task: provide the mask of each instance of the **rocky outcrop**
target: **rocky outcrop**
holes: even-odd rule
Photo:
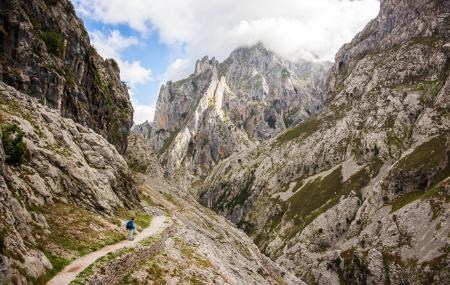
[[[149,143],[161,157],[168,176],[174,179],[180,187],[189,188],[207,174],[216,163],[238,151],[258,145],[262,141],[269,139],[289,127],[302,121],[319,110],[325,97],[322,91],[328,64],[323,64],[307,62],[293,63],[286,60],[266,49],[260,44],[250,47],[237,48],[222,64],[213,58],[206,57],[196,63],[195,73],[183,80],[175,82],[169,82],[161,88],[156,109],[155,118],[152,124],[148,123],[135,127],[135,131],[147,137]]]
[[[17,125],[23,134],[23,138],[27,151],[25,161],[21,164],[3,164],[4,159],[3,148],[0,148],[1,159],[0,196],[0,284],[29,284],[28,281],[36,280],[45,274],[51,267],[49,251],[44,255],[43,250],[48,244],[43,244],[43,237],[50,237],[66,245],[69,234],[63,233],[64,239],[59,236],[55,236],[55,232],[61,232],[62,228],[49,228],[48,215],[43,215],[56,204],[70,204],[104,216],[111,215],[119,208],[139,207],[139,195],[130,175],[126,162],[113,145],[100,135],[68,118],[63,118],[57,111],[40,104],[38,100],[19,92],[10,86],[0,83],[0,121],[2,128],[12,124]],[[83,229],[85,237],[89,231],[89,225],[94,226],[95,217],[89,218],[88,228]],[[52,218],[69,222],[69,216],[54,217],[50,212]],[[95,231],[98,237],[102,237],[101,228],[97,227]],[[81,219],[76,223],[84,223]]]
[[[202,188],[201,201],[235,223],[247,232],[267,255],[308,282],[314,284],[361,284],[444,283],[449,280],[448,245],[450,202],[449,198],[450,108],[450,38],[448,27],[450,20],[450,6],[448,1],[399,1],[383,0],[380,13],[352,42],[343,47],[338,53],[327,84],[328,100],[321,112],[295,127],[253,149],[245,150],[222,161],[205,181]]]
[[[60,111],[63,116],[68,117],[85,126],[93,129],[102,135],[115,145],[120,152],[124,153],[127,146],[127,136],[132,123],[133,112],[127,89],[124,83],[120,81],[118,64],[113,60],[103,60],[89,43],[89,38],[81,20],[77,18],[73,7],[70,1],[50,1],[44,0],[32,1],[9,0],[0,2],[0,80],[31,96],[39,99],[42,103]]]
[[[164,169],[160,164],[155,153],[152,148],[148,146],[147,140],[140,134],[135,132],[131,132],[128,138],[128,145],[130,146],[127,150],[126,157],[129,168],[134,172],[144,174],[151,177],[158,177],[162,178],[164,175]]]
[[[142,260],[132,267],[125,263],[117,270],[119,274],[123,270],[132,272],[120,280],[121,284],[185,284],[294,284],[306,284],[263,255],[244,232],[238,229],[223,217],[202,206],[190,195],[179,189],[160,176],[137,173],[135,178],[141,182],[141,190],[147,207],[156,208],[168,214],[172,223],[170,233],[164,243],[162,251]],[[128,159],[137,160],[144,153],[128,153]],[[130,150],[143,142],[140,140],[130,140]],[[112,264],[119,263],[124,259],[120,257],[111,262]],[[108,262],[104,267],[109,268]],[[159,168],[155,164],[153,168]],[[105,272],[110,272],[106,268]]]

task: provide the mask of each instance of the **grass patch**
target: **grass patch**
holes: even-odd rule
[[[446,149],[446,145],[447,139],[445,136],[438,136],[423,144],[419,146],[411,153],[405,157],[400,160],[396,165],[394,169],[395,172],[404,171],[408,171],[427,170],[432,169],[441,164],[443,160],[447,157]]]
[[[288,201],[284,202],[283,206],[286,210],[282,218],[280,218],[281,213],[278,213],[275,222],[277,226],[279,222],[278,219],[293,220],[295,225],[286,231],[285,235],[288,239],[301,231],[315,219],[323,213],[338,203],[341,197],[349,194],[354,190],[359,196],[361,189],[368,185],[372,177],[378,173],[382,165],[380,160],[376,159],[360,170],[343,183],[342,179],[341,168],[340,166],[331,173],[324,177],[320,177],[308,182],[293,195]]]
[[[140,242],[139,244],[146,247],[152,245],[157,239],[153,236],[151,236],[147,238]]]
[[[440,184],[426,191],[416,191],[405,194],[398,198],[394,200],[391,204],[392,208],[391,209],[391,213],[395,212],[409,204],[414,202],[420,199],[423,200],[430,199],[428,200],[437,199],[437,202],[431,202],[433,217],[431,218],[435,219],[440,209],[439,201],[443,201],[447,203],[450,201],[450,196],[447,192],[446,187],[450,182],[449,180],[443,184]]]
[[[292,128],[288,130],[279,136],[276,140],[276,145],[280,145],[284,143],[300,137],[300,136],[305,137],[309,136],[320,128],[321,122],[319,119],[315,118],[310,118],[301,123],[295,127]]]
[[[40,276],[39,278],[34,281],[34,285],[43,285],[45,284],[54,276],[70,263],[70,260],[60,257],[52,255],[46,255],[52,265],[52,268],[45,273],[46,274]]]
[[[152,218],[151,216],[145,213],[133,211],[130,211],[123,208],[116,210],[116,215],[121,218],[125,220],[128,220],[132,217],[134,217],[136,226],[139,227],[139,230],[142,230],[146,228],[150,225]]]
[[[51,230],[51,234],[46,238],[46,242],[56,245],[63,250],[82,256],[88,253],[99,249],[109,244],[113,244],[125,239],[125,233],[112,230],[107,222],[102,220],[94,214],[84,209],[78,208],[74,206],[65,204],[57,204],[55,205],[47,206],[43,211]]]
[[[175,239],[176,244],[184,258],[189,260],[189,261],[194,263],[196,265],[203,268],[211,268],[212,266],[211,262],[207,259],[195,252],[194,248],[190,246],[183,240],[176,238],[178,239]]]
[[[162,268],[155,262],[150,262],[147,267],[146,269],[147,273],[151,276],[152,280],[155,281],[156,284],[166,284],[166,282],[164,278],[164,272]]]
[[[175,132],[171,132],[168,138],[165,139],[163,144],[161,148],[158,153],[160,155],[162,155],[169,147],[170,146],[177,135],[178,133],[178,131],[173,131]]]
[[[134,251],[136,249],[132,248],[124,248],[117,251],[108,254],[98,259],[79,274],[70,284],[71,285],[81,285],[86,284],[87,279],[94,273],[95,269],[100,268],[106,264],[118,258]]]
[[[62,34],[57,32],[43,32],[42,31],[41,38],[44,42],[47,48],[47,51],[52,54],[57,56],[61,56],[63,53],[64,46]]]
[[[422,197],[425,193],[426,192],[420,191],[414,191],[416,192],[411,192],[404,195],[395,200],[391,203],[392,207],[391,209],[391,213],[393,213],[407,205],[413,202]]]
[[[328,208],[327,205],[334,200],[337,201],[341,194],[339,193],[342,186],[342,182],[341,167],[339,167],[325,177],[320,177],[307,183],[299,190],[287,201],[288,205],[287,210],[284,216],[285,219],[289,220],[293,219],[295,226],[288,231],[287,236],[291,237],[300,231]]]

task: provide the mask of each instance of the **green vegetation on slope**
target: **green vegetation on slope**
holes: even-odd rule
[[[328,175],[324,177],[320,177],[307,183],[299,190],[287,201],[288,205],[288,208],[283,218],[287,220],[293,220],[295,225],[287,234],[288,238],[299,232],[323,212],[337,202],[337,200],[341,194],[340,192],[342,184],[341,166],[338,168]]]
[[[63,37],[61,33],[53,32],[42,32],[41,37],[45,44],[48,52],[57,56],[61,56],[63,53],[64,45],[63,41]]]
[[[138,230],[142,230],[146,228],[150,225],[152,218],[151,216],[147,214],[142,212],[132,211],[127,210],[123,208],[116,210],[116,216],[124,220],[128,220],[132,217],[134,217],[136,226],[138,227]],[[117,222],[120,224],[120,221]]]
[[[419,146],[410,154],[400,160],[397,164],[393,170],[393,172],[406,171],[426,171],[434,168],[442,164],[442,162],[447,158],[446,150],[446,146],[447,138],[444,136],[438,136],[423,144]]]
[[[163,154],[169,147],[170,146],[177,135],[178,133],[178,131],[173,131],[175,132],[171,132],[170,136],[164,140],[163,146],[161,148],[158,153],[159,153],[159,155]]]
[[[117,229],[112,229],[108,221],[102,219],[93,213],[81,208],[66,204],[56,204],[40,209],[46,218],[50,228],[51,233],[46,239],[46,244],[50,245],[53,244],[60,248],[60,250],[81,256],[110,244],[113,244],[121,240],[125,239],[125,233]]]
[[[436,194],[441,182],[448,178],[450,175],[450,151],[447,150],[447,135],[442,135],[434,138],[427,142],[426,142],[419,146],[412,152],[398,161],[394,168],[391,170],[390,175],[394,178],[400,175],[409,173],[415,178],[423,175],[426,183],[422,191],[418,186],[417,191],[406,193],[391,202],[392,208],[392,213],[411,203],[421,198],[433,197]]]
[[[2,143],[6,157],[6,162],[13,165],[19,165],[23,163],[25,159],[27,152],[27,148],[23,140],[23,133],[21,129],[15,124],[9,124],[1,127],[2,135]]]
[[[290,221],[294,221],[295,226],[289,229],[285,234],[287,238],[291,237],[302,231],[307,225],[320,215],[338,203],[339,199],[343,196],[349,195],[353,191],[360,196],[360,190],[369,184],[370,179],[378,173],[382,165],[382,161],[376,158],[373,161],[353,175],[345,182],[342,181],[341,167],[340,166],[326,176],[317,178],[304,184],[290,199],[285,202],[283,206],[286,210],[281,220]],[[280,220],[279,213],[277,219]]]
[[[33,280],[33,284],[36,285],[42,285],[46,284],[49,280],[59,272],[66,266],[70,264],[70,260],[57,256],[46,254],[48,255],[46,255],[52,265],[52,268],[35,280]]]
[[[297,138],[301,136],[307,137],[319,129],[321,122],[319,119],[315,118],[309,118],[295,127],[292,128],[288,130],[279,136],[276,141],[276,145],[279,145]]]

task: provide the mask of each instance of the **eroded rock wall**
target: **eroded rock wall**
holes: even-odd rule
[[[206,57],[197,62],[194,74],[185,79],[175,82],[169,82],[161,88],[153,124],[146,123],[135,127],[135,131],[145,136],[162,161],[166,171],[166,177],[170,177],[181,187],[196,195],[195,189],[214,165],[236,152],[256,146],[261,142],[274,136],[289,127],[304,120],[319,110],[325,98],[323,90],[329,64],[306,62],[293,63],[278,56],[259,43],[255,46],[238,48],[222,63],[213,58]]]
[[[344,282],[353,284],[380,283],[400,284],[406,280],[410,284],[443,283],[449,280],[448,263],[449,205],[450,89],[450,39],[449,34],[450,8],[449,1],[381,1],[380,15],[338,52],[327,86],[329,100],[321,112],[295,127],[256,148],[233,155],[216,166],[202,186],[201,202],[229,218],[248,233],[265,253],[310,283],[333,284]]]
[[[59,1],[31,1],[9,0],[0,2],[0,80],[26,94],[39,99],[42,103],[60,111],[63,116],[68,117],[85,126],[93,129],[105,137],[123,154],[126,150],[128,133],[133,123],[133,112],[126,85],[120,80],[118,64],[112,59],[106,60],[102,59],[90,44],[88,35],[81,20],[77,17],[71,2],[67,0]]]
[[[25,161],[20,165],[4,164],[4,149],[0,147],[1,160],[0,193],[0,268],[2,284],[29,284],[28,281],[36,280],[53,266],[41,250],[43,237],[50,236],[63,229],[52,229],[42,211],[57,204],[72,204],[103,216],[110,215],[120,208],[139,207],[139,194],[129,172],[126,162],[113,145],[100,135],[68,118],[63,118],[59,112],[41,104],[35,99],[18,91],[4,83],[0,83],[0,121],[2,128],[12,124],[17,125],[22,132],[27,151]],[[97,235],[101,235],[101,228],[96,228]],[[54,219],[67,219],[67,217],[61,216]]]

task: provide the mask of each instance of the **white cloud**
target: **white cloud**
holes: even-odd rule
[[[119,31],[115,30],[106,35],[98,30],[91,33],[92,43],[99,53],[101,55],[106,58],[112,58],[116,60],[121,70],[121,78],[131,85],[139,84],[143,84],[152,79],[152,74],[150,69],[143,67],[140,61],[134,61],[130,62],[122,59],[121,52],[125,50],[131,46],[139,44],[139,40],[134,37],[124,37]]]
[[[136,61],[130,62],[119,59],[117,61],[120,67],[121,73],[121,78],[132,85],[137,84],[143,84],[147,82],[152,79],[152,75],[151,70],[144,67],[143,67],[139,61]]]
[[[236,46],[253,44],[260,40],[270,49],[292,60],[317,55],[320,59],[332,60],[339,47],[350,40],[368,21],[376,16],[379,8],[379,0],[362,0],[358,1],[342,0],[230,0],[145,0],[130,0],[124,5],[123,0],[74,0],[78,11],[88,17],[111,24],[126,24],[146,36],[154,29],[158,31],[161,41],[169,45],[184,45],[186,54],[182,57],[191,60],[191,67],[195,60],[207,55],[223,60]]]
[[[142,104],[138,101],[133,91],[131,89],[129,92],[134,111],[133,118],[134,123],[136,124],[140,124],[146,121],[150,121],[149,122],[153,121],[155,110],[155,105],[151,104],[150,105]]]
[[[157,32],[160,40],[170,48],[174,59],[163,74],[157,77],[161,81],[182,79],[193,72],[195,61],[206,55],[215,57],[220,61],[224,60],[232,50],[239,46],[253,44],[260,41],[271,50],[291,60],[318,58],[322,60],[333,60],[335,54],[344,43],[350,41],[364,26],[371,19],[375,17],[379,9],[379,0],[213,0],[127,0],[125,4],[124,0],[72,0],[78,12],[85,17],[107,24],[124,24],[139,32],[143,42],[152,32]],[[121,77],[133,86],[133,84],[141,84],[153,79],[151,71],[143,66],[138,60],[130,62],[123,59],[120,52],[133,45],[140,44],[138,39],[131,37],[125,37],[115,30],[107,36],[97,31],[92,34],[92,42],[103,56],[115,58],[121,68]],[[140,104],[133,98],[136,123],[153,119],[154,106]]]
[[[116,30],[111,31],[109,35],[107,35],[97,30],[90,33],[91,40],[93,45],[95,46],[97,50],[103,57],[108,58],[119,58],[121,52],[131,46],[136,45],[139,43],[138,39],[134,37],[126,37],[122,36],[120,32]]]
[[[194,65],[195,61],[191,59],[185,58],[179,58],[170,63],[165,72],[160,79],[163,82],[170,80],[174,81],[182,79],[193,72],[192,66]]]
[[[155,106],[151,105],[133,104],[134,112],[133,119],[135,124],[140,124],[146,121],[150,121],[149,122],[153,121],[155,110]]]

